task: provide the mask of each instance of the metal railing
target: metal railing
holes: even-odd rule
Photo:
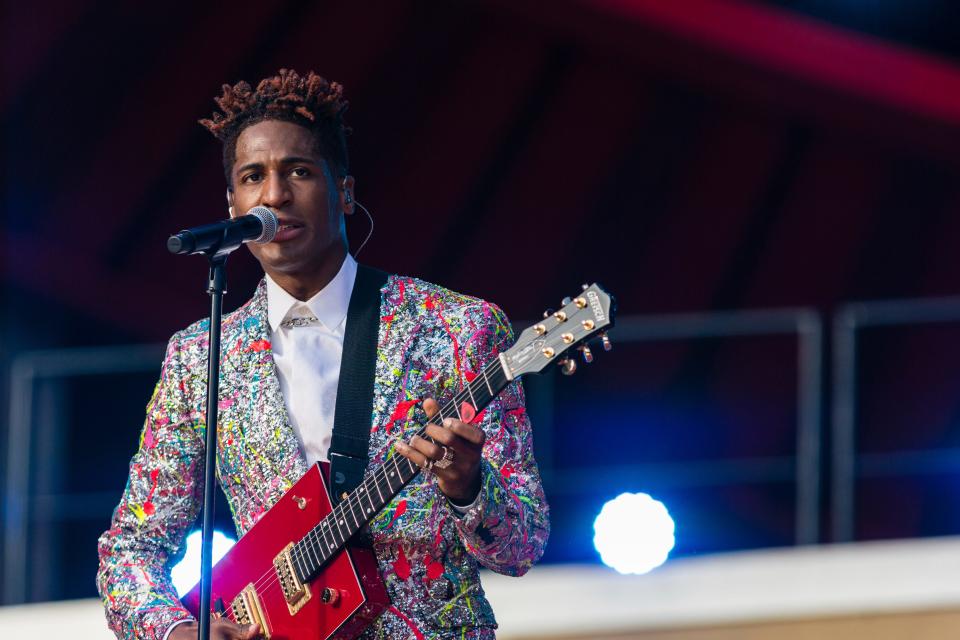
[[[795,542],[801,545],[819,541],[820,437],[821,428],[823,333],[821,318],[812,308],[768,310],[748,310],[712,313],[678,314],[620,318],[612,335],[618,344],[646,342],[779,335],[797,337],[797,403],[795,464],[786,466],[773,459],[732,460],[673,463],[631,468],[632,474],[653,473],[674,483],[751,482],[781,478],[786,469],[792,470],[796,489]],[[36,396],[38,387],[53,380],[76,376],[158,371],[164,345],[137,345],[129,346],[42,351],[22,354],[11,364],[10,405],[5,493],[3,587],[4,603],[11,604],[27,601],[31,521],[70,517],[64,506],[84,504],[88,508],[113,508],[117,494],[91,493],[65,495],[30,492],[34,460],[43,459],[51,452],[36,450],[48,445],[33,438],[33,424],[37,415]],[[595,482],[599,473],[611,473],[611,469],[590,469],[564,470],[564,477],[554,480],[560,484],[574,482],[578,473],[588,474]],[[531,413],[539,402],[541,413],[549,414],[552,397],[531,395]],[[624,469],[614,469],[623,478]]]
[[[833,320],[832,474],[831,514],[832,524],[832,541],[837,542],[852,541],[855,536],[855,492],[858,473],[858,456],[860,472],[879,466],[890,470],[900,465],[902,471],[942,469],[953,461],[960,460],[954,450],[879,455],[864,459],[856,453],[856,421],[858,334],[863,329],[873,327],[889,327],[954,322],[960,322],[960,297],[895,300],[850,303],[840,308]]]
[[[115,501],[118,495],[87,494],[66,496],[52,495],[35,495],[31,491],[32,459],[42,457],[48,452],[34,452],[35,447],[33,426],[38,382],[65,377],[159,371],[165,345],[132,345],[128,346],[83,348],[29,352],[17,356],[11,364],[7,448],[7,463],[4,494],[3,600],[7,605],[26,602],[28,590],[29,527],[31,518],[69,514],[70,510],[64,511],[63,506],[68,505],[74,509],[79,506],[103,503],[104,499]],[[50,441],[43,443],[49,448]]]

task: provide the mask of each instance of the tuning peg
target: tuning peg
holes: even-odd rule
[[[549,318],[554,313],[553,309],[548,308],[543,314],[543,318]]]
[[[587,345],[583,345],[580,349],[584,360],[588,364],[593,362],[593,357],[592,350]]]
[[[571,304],[572,300],[572,298],[568,296],[564,297],[561,301],[561,305],[564,306]]]
[[[601,336],[602,343],[604,350],[608,352],[612,350],[612,344],[606,332],[603,332]]]
[[[582,290],[586,291],[589,287],[590,286],[586,283],[583,283],[582,286]]]
[[[574,358],[566,358],[557,363],[561,366],[561,370],[564,375],[573,375],[577,368],[577,364]]]

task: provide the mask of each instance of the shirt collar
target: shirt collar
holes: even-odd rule
[[[294,315],[307,315],[305,314],[291,314],[299,305],[305,305],[316,318],[329,330],[334,330],[345,320],[357,271],[357,263],[351,255],[347,254],[340,269],[334,278],[320,291],[305,302],[299,301],[277,284],[270,276],[266,274],[267,302],[267,313],[271,331],[277,331],[281,322]]]

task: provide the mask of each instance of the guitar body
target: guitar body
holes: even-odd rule
[[[304,586],[303,596],[291,606],[281,586],[274,560],[291,544],[305,537],[332,510],[325,477],[329,470],[325,463],[318,463],[311,468],[230,550],[213,568],[211,603],[221,599],[226,609],[224,616],[241,623],[258,622],[265,637],[277,640],[316,640],[355,638],[390,604],[372,549],[349,546],[330,558],[318,576]],[[194,616],[199,616],[199,583],[181,600]]]

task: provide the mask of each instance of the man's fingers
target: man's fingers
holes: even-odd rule
[[[433,424],[428,424],[425,431],[427,436],[434,440],[438,444],[450,446],[452,445],[460,438],[453,432],[447,428]]]
[[[443,423],[451,426],[427,425],[425,434],[441,445],[452,446],[459,449],[464,448],[475,448],[481,446],[485,436],[482,430],[476,426],[449,419]]]
[[[412,461],[413,463],[422,468],[426,465],[427,457],[418,450],[403,442],[397,441],[394,446],[397,452]]]
[[[463,438],[476,445],[482,445],[485,439],[485,434],[483,430],[475,425],[466,423],[459,420],[451,419],[447,419],[443,421],[443,426],[451,432],[462,438]]]
[[[442,450],[441,446],[418,436],[414,436],[410,443],[411,446],[427,458],[437,460],[442,454]]]
[[[210,635],[212,640],[255,640],[262,637],[260,628],[257,624],[245,625],[238,624],[227,618],[211,618]],[[170,634],[169,639],[176,640],[192,638],[193,640],[197,639],[198,627],[197,621],[177,625]]]
[[[231,621],[227,619],[220,619],[214,624],[223,628],[223,636],[232,640],[254,640],[261,637],[259,626],[255,624],[247,625],[242,625]],[[211,632],[215,628],[212,625]]]

